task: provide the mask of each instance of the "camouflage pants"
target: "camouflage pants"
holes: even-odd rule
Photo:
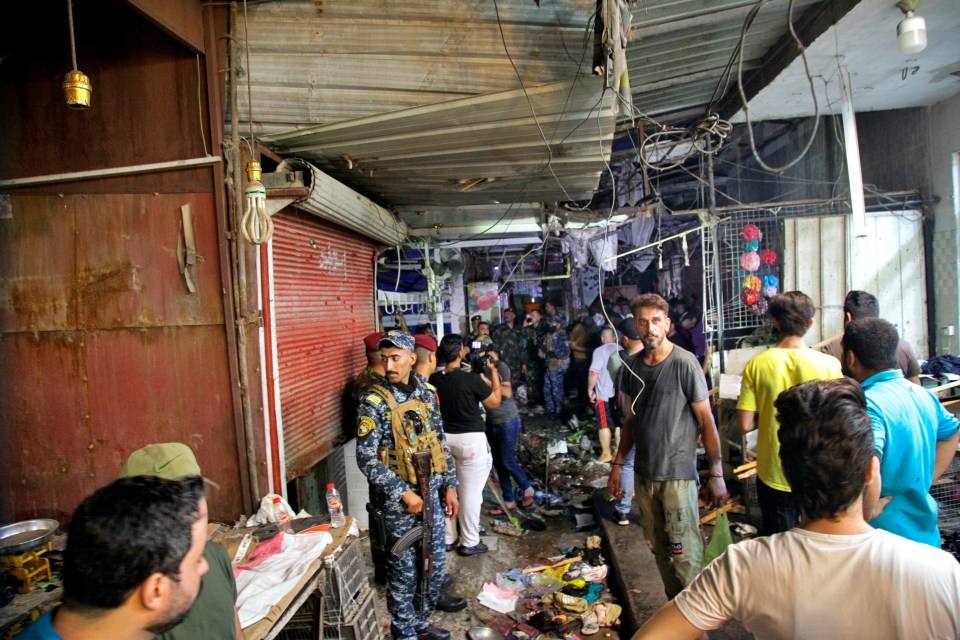
[[[543,389],[545,369],[541,363],[528,364],[527,371],[525,375],[525,379],[527,391],[528,405],[544,405],[544,400]]]
[[[415,543],[397,557],[388,552],[395,542],[411,529],[419,524],[419,517],[406,513],[402,502],[385,504],[385,518],[387,529],[387,607],[391,617],[391,632],[395,640],[416,639],[418,630],[426,628],[439,596],[445,568],[445,547],[444,540],[445,510],[442,502],[439,498],[434,501],[434,524],[432,533],[433,547],[433,570],[426,599],[423,616],[421,616],[421,601],[424,596],[420,591],[419,572],[419,543]]]
[[[544,376],[544,381],[543,390],[545,398],[545,407],[548,415],[559,415],[562,411],[564,407],[564,377],[567,369],[562,369],[557,371],[547,371]]]

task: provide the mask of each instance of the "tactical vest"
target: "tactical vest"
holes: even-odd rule
[[[431,455],[433,473],[443,473],[448,470],[445,453],[436,432],[429,427],[430,414],[428,406],[419,397],[398,404],[392,393],[381,385],[373,385],[367,390],[383,398],[386,402],[391,412],[393,436],[396,449],[390,449],[384,446],[379,447],[378,456],[381,462],[393,471],[403,480],[411,484],[416,484],[417,480],[412,457],[416,451],[429,451]],[[423,431],[417,432],[417,422],[423,425]]]

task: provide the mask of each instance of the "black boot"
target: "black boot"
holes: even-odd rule
[[[418,640],[450,640],[451,635],[449,631],[429,624],[426,628],[417,631]]]
[[[442,612],[457,612],[466,608],[467,604],[466,599],[456,595],[445,593],[441,593],[435,605],[435,609]]]

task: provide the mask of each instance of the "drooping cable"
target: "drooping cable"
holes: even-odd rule
[[[750,105],[745,93],[742,74],[744,46],[749,25],[746,20],[741,30],[737,67],[737,84],[744,111],[751,150],[754,157],[761,167],[772,173],[781,174],[798,163],[806,154],[812,146],[818,130],[820,111],[816,90],[806,54],[806,48],[794,29],[793,14],[794,0],[790,0],[788,6],[788,22],[789,32],[799,48],[814,105],[814,126],[806,143],[799,155],[789,162],[779,167],[773,167],[767,164],[761,157],[756,146],[750,112]],[[765,4],[768,0],[758,0],[757,11]]]

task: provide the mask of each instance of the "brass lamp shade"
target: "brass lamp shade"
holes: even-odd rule
[[[78,70],[73,70],[65,74],[63,86],[65,91],[67,104],[70,108],[79,109],[85,109],[90,106],[90,102],[92,90],[92,85],[88,77]]]

